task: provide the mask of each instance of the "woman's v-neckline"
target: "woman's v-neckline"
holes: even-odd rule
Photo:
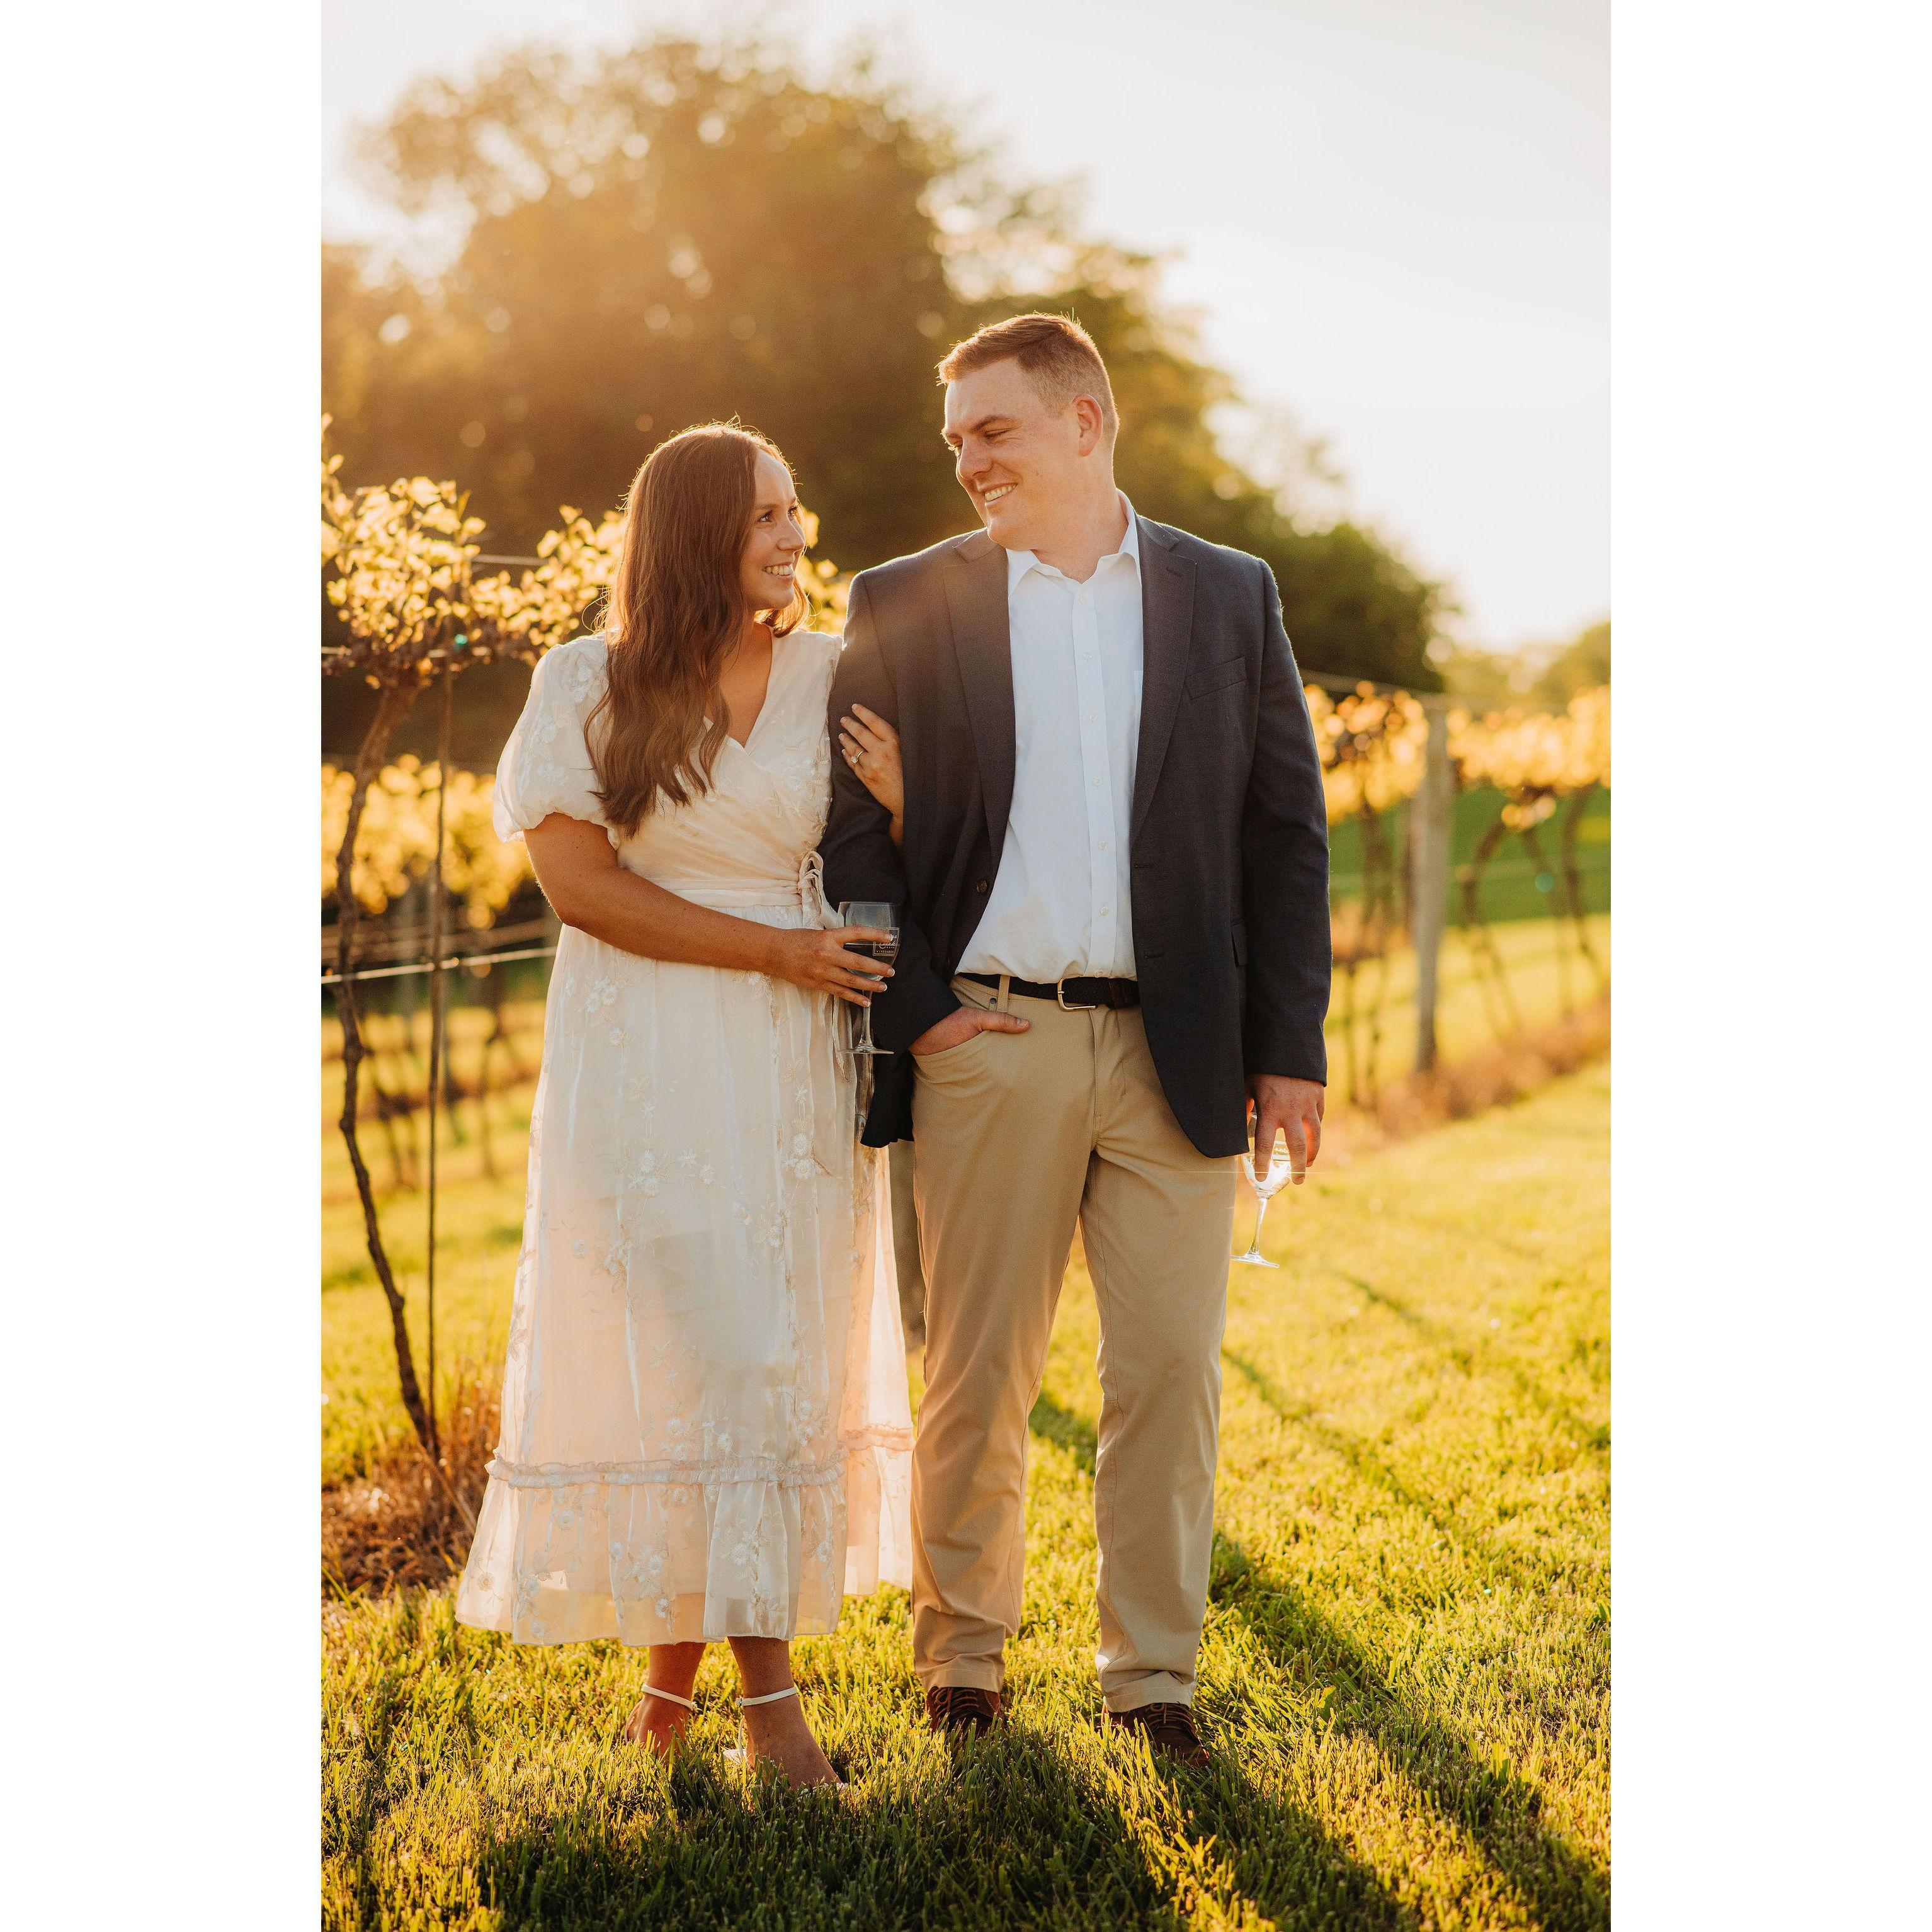
[[[748,756],[763,771],[768,770],[751,748],[772,712],[783,668],[796,653],[793,642],[794,633],[784,638],[773,639],[771,660],[764,698],[745,739],[740,740],[727,728],[727,742]]]
[[[760,702],[743,739],[739,739],[727,724],[727,736],[742,749],[748,751],[760,724],[770,709],[774,687],[778,680],[780,644],[784,640],[774,636],[771,640],[768,652],[766,680]]]

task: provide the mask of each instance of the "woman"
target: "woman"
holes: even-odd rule
[[[604,636],[581,638],[546,655],[498,770],[494,814],[500,836],[524,836],[538,878],[564,926],[550,989],[497,1452],[458,1601],[460,1620],[536,1644],[607,1637],[650,1648],[646,1687],[626,1735],[666,1752],[691,1722],[692,1686],[707,1642],[730,1641],[742,1675],[748,1754],[804,1784],[836,1782],[791,1688],[789,1640],[835,1628],[843,1596],[910,1580],[908,1397],[882,1169],[856,1142],[853,1060],[842,1050],[842,1002],[863,1005],[890,970],[847,947],[879,932],[828,930],[814,849],[829,805],[826,703],[839,641],[796,628],[806,607],[794,578],[805,541],[788,468],[762,436],[716,424],[686,431],[653,452],[632,488]],[[897,793],[896,748],[868,730],[862,768]]]

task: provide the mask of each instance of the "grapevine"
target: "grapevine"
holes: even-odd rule
[[[1571,1006],[1568,958],[1560,943],[1565,917],[1577,952],[1590,968],[1600,992],[1608,979],[1588,938],[1576,848],[1577,826],[1594,790],[1611,784],[1610,688],[1599,686],[1577,693],[1562,714],[1532,713],[1516,708],[1477,718],[1466,711],[1453,712],[1448,720],[1448,754],[1459,786],[1491,786],[1503,794],[1497,816],[1485,829],[1468,863],[1458,871],[1466,930],[1486,976],[1482,982],[1498,1034],[1519,1031],[1520,1024],[1497,952],[1481,914],[1480,893],[1482,872],[1510,831],[1521,836],[1540,870],[1549,871],[1536,830],[1568,802],[1560,833],[1563,892],[1558,956],[1566,1010]]]
[[[1334,957],[1341,978],[1340,1015],[1350,1102],[1372,1105],[1378,1084],[1382,1022],[1394,940],[1409,923],[1406,907],[1398,907],[1399,887],[1406,873],[1397,863],[1384,814],[1414,794],[1421,783],[1428,731],[1421,704],[1407,692],[1383,695],[1366,683],[1336,703],[1317,686],[1306,692],[1322,762],[1327,816],[1331,828],[1352,818],[1360,828],[1364,864],[1363,898],[1340,909],[1334,928]],[[1368,997],[1366,970],[1374,971],[1372,997]]]

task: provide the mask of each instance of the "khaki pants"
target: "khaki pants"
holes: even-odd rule
[[[986,1034],[917,1063],[914,1105],[918,1214],[926,1291],[926,1385],[913,1460],[914,1641],[916,1668],[924,1684],[1003,1688],[1003,1645],[1021,1617],[1028,1416],[1040,1388],[1055,1306],[1077,1221],[1096,1293],[1102,1396],[1095,1480],[1100,1687],[1110,1709],[1191,1700],[1209,1576],[1226,1295],[1235,1192],[1234,1161],[1201,1156],[1180,1130],[1161,1091],[1138,1010],[1069,1012],[1036,998],[1012,998],[1007,1007],[1032,1023],[1024,1035]],[[982,1009],[1000,1004],[993,989],[960,979],[954,992]]]

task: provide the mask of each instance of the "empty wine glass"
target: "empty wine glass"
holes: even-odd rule
[[[1250,1250],[1234,1258],[1239,1262],[1274,1269],[1280,1265],[1263,1256],[1258,1241],[1270,1199],[1292,1176],[1292,1162],[1285,1141],[1276,1139],[1270,1149],[1264,1173],[1258,1170],[1257,1151],[1252,1144],[1243,1156],[1243,1168],[1256,1195],[1258,1205],[1256,1223]]]
[[[884,940],[854,940],[848,943],[848,950],[870,956],[889,965],[896,958],[900,943],[896,906],[888,902],[842,902],[837,909],[842,926],[870,927],[886,931],[890,937]],[[877,1047],[872,1041],[871,1007],[868,1004],[862,1010],[861,1040],[852,1048],[856,1055],[890,1057],[892,1050]]]

